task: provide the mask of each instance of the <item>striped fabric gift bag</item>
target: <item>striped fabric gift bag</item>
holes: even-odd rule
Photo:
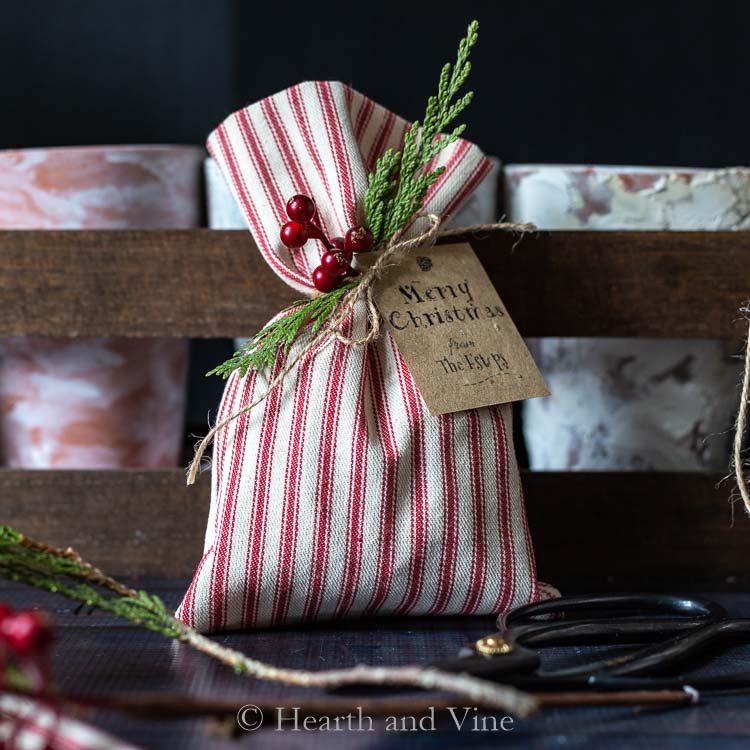
[[[348,346],[333,337],[309,352],[266,399],[217,433],[214,451],[211,504],[203,557],[177,614],[185,622],[203,631],[384,614],[410,615],[502,612],[540,597],[511,432],[511,407],[504,405],[439,416],[430,415],[390,334],[386,331],[366,347]],[[400,148],[408,123],[342,83],[307,81],[233,114],[211,134],[208,144],[246,218],[258,248],[272,269],[299,294],[314,294],[311,272],[319,263],[322,246],[310,241],[300,250],[288,250],[278,239],[288,197],[299,192],[315,198],[322,228],[332,237],[363,221],[362,198],[377,158],[388,148]],[[446,219],[459,207],[492,166],[474,144],[461,139],[439,153],[438,162],[446,168],[425,199],[424,209]],[[234,373],[228,380],[218,419],[230,416],[262,394],[275,374],[310,341],[304,333],[269,371]],[[346,333],[361,338],[369,325],[365,302],[358,302],[346,326]]]

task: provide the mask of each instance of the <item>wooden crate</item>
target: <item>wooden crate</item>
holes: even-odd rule
[[[246,231],[181,230],[168,231],[0,231],[0,336],[35,335],[47,336],[226,337],[250,334],[295,296],[267,267]],[[746,325],[737,311],[750,295],[750,234],[726,232],[544,232],[513,247],[516,238],[502,231],[469,237],[521,331],[528,336],[638,336],[680,338],[740,338]],[[663,588],[668,580],[688,587],[745,586],[750,579],[745,563],[750,543],[750,525],[738,508],[734,526],[729,484],[717,486],[721,477],[699,473],[524,473],[524,486],[541,577],[583,588]],[[209,496],[208,475],[191,488],[184,486],[184,471],[0,471],[0,520],[54,544],[71,544],[112,573],[188,576],[200,554]]]

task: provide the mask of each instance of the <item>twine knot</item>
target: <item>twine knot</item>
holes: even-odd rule
[[[405,228],[393,235],[379,254],[376,260],[364,273],[357,284],[342,297],[325,324],[309,340],[295,356],[291,358],[270,382],[264,392],[248,405],[215,424],[197,446],[187,474],[187,484],[192,486],[200,470],[201,461],[206,449],[218,432],[237,418],[248,412],[268,397],[284,380],[303,358],[322,344],[333,337],[346,346],[366,346],[379,338],[382,329],[380,317],[374,299],[374,286],[387,268],[397,264],[404,254],[414,248],[434,245],[439,237],[454,236],[492,230],[507,230],[523,234],[536,231],[536,225],[504,222],[474,225],[451,230],[439,230],[443,219],[435,214],[419,214],[416,218],[426,218],[430,225],[428,229],[412,238],[403,239]],[[369,326],[365,335],[359,338],[347,337],[342,328],[352,312],[355,305],[362,297],[366,303]]]
[[[381,320],[374,299],[374,286],[387,268],[394,266],[405,252],[416,247],[434,245],[439,233],[441,218],[435,214],[420,214],[429,220],[430,228],[412,239],[402,240],[404,229],[395,234],[379,254],[376,261],[365,271],[357,285],[345,296],[339,307],[340,315],[336,315],[338,322],[331,327],[331,331],[337,340],[346,346],[365,346],[379,338],[381,330]],[[348,337],[343,333],[342,326],[357,301],[363,297],[367,307],[369,327],[366,334],[359,338]]]

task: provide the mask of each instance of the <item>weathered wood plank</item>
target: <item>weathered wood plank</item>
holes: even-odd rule
[[[160,231],[0,231],[0,336],[26,335],[83,336],[104,335],[206,337],[249,335],[296,295],[267,268],[246,231],[172,230]],[[736,309],[750,296],[750,232],[547,232],[525,238],[513,251],[514,236],[502,231],[470,238],[524,336],[604,336],[707,337],[731,338],[741,332]]]
[[[84,556],[107,571],[116,574],[180,576],[190,575],[200,557],[210,494],[210,476],[205,473],[192,488],[186,488],[184,471],[176,470],[132,470],[116,471],[14,470],[2,469],[0,473],[0,522],[9,525],[30,536],[60,546],[72,546]]]
[[[524,482],[529,517],[541,577],[551,582],[583,588],[663,588],[671,582],[698,588],[703,585],[742,586],[750,581],[747,552],[750,547],[750,523],[739,510],[733,527],[727,487],[717,488],[718,476],[705,474],[525,473]],[[204,474],[195,487],[186,488],[183,471],[30,471],[2,470],[0,474],[0,520],[30,535],[58,545],[73,545],[83,554],[112,573],[189,576],[200,556],[208,506],[209,474]]]
[[[523,479],[529,522],[533,538],[540,577],[551,582],[580,589],[612,590],[619,588],[661,590],[676,585],[699,589],[703,586],[746,589],[750,581],[750,567],[747,562],[750,545],[750,524],[740,504],[733,509],[729,501],[732,485],[721,481],[721,475],[695,472],[678,473],[538,472],[525,474]]]

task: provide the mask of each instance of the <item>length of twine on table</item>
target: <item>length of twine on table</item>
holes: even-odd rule
[[[434,214],[426,214],[421,216],[429,220],[430,226],[426,231],[410,239],[403,239],[403,230],[392,237],[383,251],[379,253],[376,261],[366,270],[358,284],[344,295],[327,322],[294,357],[289,360],[270,382],[264,392],[248,405],[215,424],[197,446],[187,474],[187,485],[193,485],[201,468],[202,457],[216,434],[234,420],[250,411],[268,397],[307,354],[333,336],[346,346],[365,346],[378,338],[381,332],[380,317],[373,298],[373,287],[386,269],[397,264],[403,254],[414,248],[434,245],[438,238],[477,233],[490,230],[504,230],[524,234],[537,231],[537,226],[527,223],[501,222],[475,225],[449,230],[440,230],[442,218]],[[364,298],[367,306],[370,329],[362,338],[350,338],[343,335],[342,326],[360,298]]]
[[[750,494],[744,476],[742,456],[742,452],[747,420],[748,402],[750,395],[750,302],[748,305],[740,310],[748,322],[748,331],[743,363],[743,369],[742,386],[734,439],[732,461],[737,485],[747,513],[750,514]]]

